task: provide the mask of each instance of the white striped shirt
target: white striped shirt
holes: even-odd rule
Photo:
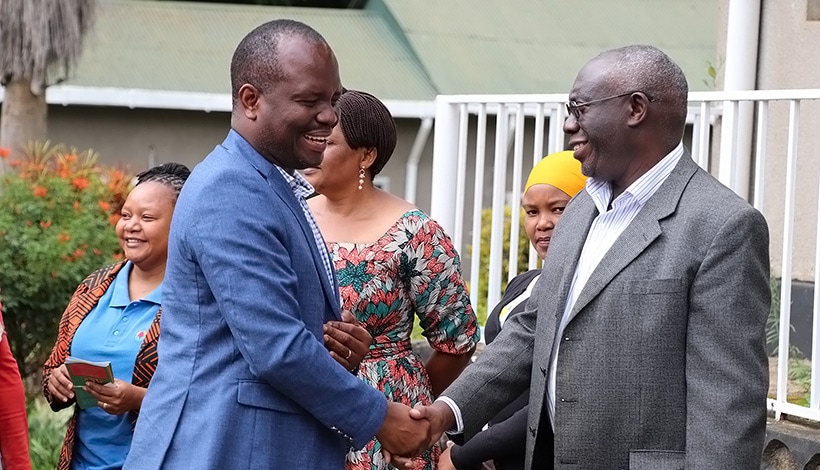
[[[648,171],[642,175],[611,202],[611,209],[608,209],[613,193],[611,183],[590,178],[587,180],[586,190],[595,203],[599,213],[593,221],[583,247],[569,291],[561,322],[558,328],[556,338],[560,338],[568,322],[570,312],[592,273],[620,235],[634,219],[647,201],[668,177],[683,155],[683,147],[681,143]],[[555,414],[555,397],[557,360],[560,341],[556,340],[547,385],[547,397],[550,422],[554,424]]]

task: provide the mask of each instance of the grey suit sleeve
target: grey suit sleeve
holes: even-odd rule
[[[546,288],[542,277],[536,284],[526,310],[508,319],[499,335],[491,344],[486,347],[475,363],[465,369],[455,382],[442,393],[454,401],[460,409],[464,422],[464,438],[469,439],[481,430],[483,426],[505,406],[523,393],[529,386],[533,358],[534,340],[537,316],[536,303],[531,299],[537,299],[543,294],[542,289]]]
[[[686,365],[686,381],[687,387],[686,468],[758,469],[765,435],[766,411],[765,401],[768,388],[768,363],[765,348],[765,325],[770,305],[768,234],[767,222],[759,212],[748,207],[731,215],[714,238],[695,277],[690,293],[690,311],[687,334]]]

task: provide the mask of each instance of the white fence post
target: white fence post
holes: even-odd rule
[[[444,96],[437,96],[436,101],[436,116],[434,128],[434,143],[433,152],[431,204],[430,216],[438,222],[447,233],[455,233],[455,212],[456,185],[454,179],[457,173],[458,135],[458,116],[456,105],[449,103]]]

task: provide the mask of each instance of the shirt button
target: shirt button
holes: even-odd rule
[[[116,332],[115,330],[113,334],[116,336],[120,335],[119,334],[119,331],[117,330]]]
[[[123,321],[126,322],[128,321],[128,317],[123,317]]]

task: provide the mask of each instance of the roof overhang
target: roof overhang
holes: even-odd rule
[[[211,93],[138,89],[128,89],[112,87],[94,87],[71,85],[54,85],[46,89],[46,102],[51,105],[74,106],[122,107],[132,109],[167,109],[209,112],[231,112],[231,96],[226,93]],[[394,118],[412,118],[416,119],[435,118],[436,108],[436,101],[383,100]],[[507,102],[513,97],[519,102],[541,102],[564,101],[566,94],[548,95],[458,95],[448,96],[449,101],[481,101],[486,103]],[[690,105],[687,120],[687,124],[693,124],[695,115],[699,112],[699,107]],[[713,96],[708,93],[693,92],[689,99],[702,99]],[[535,115],[534,106],[525,106],[525,115]],[[712,111],[711,120],[714,124],[715,114],[721,115],[721,108]],[[4,97],[4,88],[0,86],[0,103]],[[488,109],[492,115],[494,109],[492,105]]]
[[[110,87],[94,87],[71,85],[54,85],[46,89],[46,102],[52,105],[73,106],[71,105],[86,106],[121,107],[132,109],[167,109],[212,112],[231,112],[232,103],[230,93],[211,93],[138,89],[129,89]],[[422,119],[435,116],[435,101],[387,100],[383,101],[395,118],[413,118]],[[0,103],[4,97],[4,88],[0,87]]]

